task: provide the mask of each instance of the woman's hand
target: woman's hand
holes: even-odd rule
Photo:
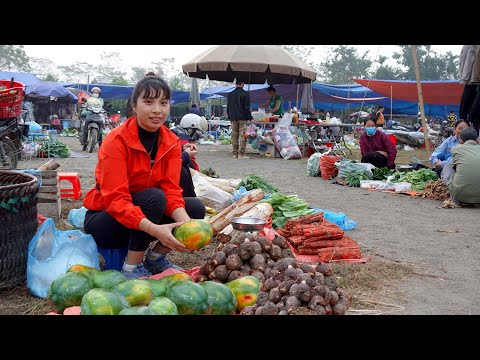
[[[186,248],[186,246],[179,241],[173,236],[172,231],[175,228],[185,223],[183,222],[177,222],[169,224],[157,225],[152,223],[148,229],[148,233],[152,236],[158,239],[163,246],[170,249],[182,252],[190,252],[190,250]]]
[[[184,147],[184,151],[186,151],[190,157],[191,158],[198,154],[198,150],[196,145],[194,144],[185,144]]]
[[[376,151],[379,153],[388,158],[388,156],[387,152],[383,151]]]

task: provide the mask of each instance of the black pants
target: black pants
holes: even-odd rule
[[[370,153],[365,153],[362,157],[361,162],[364,163],[369,163],[373,165],[378,168],[387,167],[388,158],[381,154],[377,152],[368,152]]]
[[[128,249],[132,251],[145,251],[148,247],[150,242],[157,240],[143,231],[130,229],[124,226],[116,220],[104,210],[98,211],[88,210],[85,216],[84,229],[87,234],[91,234],[99,247],[110,249],[115,248],[120,248],[128,246]],[[139,206],[148,219],[156,224],[165,224],[175,222],[171,218],[164,215],[166,203],[166,196],[162,190],[155,188],[150,188],[132,195],[132,200],[133,204]],[[185,198],[185,208],[188,215],[193,219],[204,219],[206,211],[205,207],[199,199],[195,198]]]
[[[183,164],[181,168],[180,181],[180,186],[183,190],[183,194],[182,192],[184,198],[191,197],[195,199],[196,195],[192,178],[188,165],[183,167]]]

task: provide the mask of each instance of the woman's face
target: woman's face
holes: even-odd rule
[[[267,90],[267,93],[270,98],[273,98],[275,96],[275,92],[273,91]]]
[[[458,139],[460,133],[463,129],[468,128],[468,126],[466,122],[461,122],[455,129],[455,135]]]
[[[366,120],[365,127],[366,128],[375,128],[376,126],[374,121],[368,120],[367,122]]]
[[[167,119],[169,115],[170,109],[170,101],[163,98],[163,91],[159,98],[143,98],[144,92],[142,92],[139,97],[136,104],[133,108],[136,113],[137,121],[139,126],[145,130],[153,132],[160,128],[164,124]]]

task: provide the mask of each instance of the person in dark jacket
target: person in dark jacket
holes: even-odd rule
[[[240,80],[236,80],[236,89],[229,93],[227,99],[227,115],[232,124],[232,135],[233,157],[235,159],[240,159],[249,158],[245,155],[246,145],[246,141],[244,134],[247,128],[247,121],[253,119],[250,110],[250,97],[248,92],[243,89],[244,82]]]
[[[395,168],[395,161],[397,150],[395,146],[383,131],[378,131],[375,117],[368,117],[364,123],[365,130],[360,137],[360,148],[362,157],[361,162],[364,163],[369,163],[379,168],[386,167],[390,169]]]

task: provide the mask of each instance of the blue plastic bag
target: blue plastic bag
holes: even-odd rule
[[[27,287],[32,295],[42,298],[47,297],[52,282],[61,275],[66,273],[69,267],[76,264],[80,264],[100,270],[98,252],[96,244],[92,236],[84,233],[78,230],[58,231],[52,219],[48,218],[39,229],[29,244],[28,248],[27,271]]]
[[[323,212],[324,214],[324,218],[328,221],[332,223],[334,223],[338,226],[344,231],[351,230],[357,226],[357,222],[354,221],[350,219],[343,213],[342,212],[338,213],[333,212],[325,209],[314,209],[317,210],[313,213]]]
[[[69,212],[68,216],[68,220],[71,224],[77,228],[82,229],[84,228],[84,221],[87,210],[83,205],[80,209],[71,209]]]

